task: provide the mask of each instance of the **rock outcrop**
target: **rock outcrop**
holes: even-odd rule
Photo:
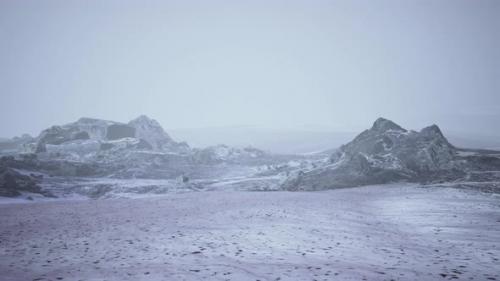
[[[43,191],[39,184],[42,178],[40,175],[30,174],[23,174],[12,168],[8,167],[4,165],[0,161],[0,196],[9,197],[15,197],[20,195],[23,193],[36,193],[41,194],[45,196],[51,196],[51,194],[47,192]]]
[[[500,159],[493,157],[499,161],[489,159],[490,164],[476,157],[464,157],[459,154],[460,150],[449,143],[442,133],[438,126],[434,125],[425,128],[420,131],[409,131],[387,119],[379,118],[374,123],[372,127],[358,135],[355,139],[339,148],[336,152],[332,154],[328,162],[313,169],[301,171],[288,179],[283,185],[284,190],[319,190],[375,184],[381,184],[404,181],[411,182],[440,182],[456,180],[466,177],[469,173],[477,168],[481,164],[500,171]]]

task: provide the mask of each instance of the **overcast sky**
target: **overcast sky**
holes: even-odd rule
[[[26,132],[36,135],[42,129],[54,124],[64,124],[85,116],[126,122],[142,113],[155,118],[166,128],[193,128],[250,125],[256,127],[356,131],[367,128],[379,116],[387,117],[406,127],[417,129],[434,122],[446,130],[500,135],[500,1],[399,1],[154,1],[51,1],[37,0],[31,1],[1,0],[0,5],[0,135],[9,137]]]

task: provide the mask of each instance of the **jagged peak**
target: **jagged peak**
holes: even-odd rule
[[[421,132],[427,131],[431,132],[442,133],[438,125],[434,124],[431,125],[426,127],[421,130]]]
[[[146,115],[142,114],[143,115],[140,115],[136,118],[132,120],[131,121],[131,122],[136,121],[151,121],[155,120],[151,118]]]
[[[393,130],[406,132],[406,130],[392,121],[384,118],[380,117],[374,123],[372,127],[372,130],[375,130],[383,132],[390,130]]]
[[[141,115],[136,118],[130,121],[128,125],[136,128],[137,136],[138,137],[150,142],[156,150],[160,146],[157,142],[173,141],[169,135],[165,131],[159,122],[145,115]]]
[[[158,121],[149,117],[146,115],[141,115],[136,118],[130,121],[129,124],[129,125],[138,124],[147,124],[150,126],[157,127],[161,127],[161,126]]]
[[[440,128],[435,124],[434,124],[424,128],[419,133],[427,136],[437,136],[443,138],[445,138]]]

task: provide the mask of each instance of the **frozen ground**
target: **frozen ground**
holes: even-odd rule
[[[448,188],[421,188],[414,186],[389,185],[316,192],[259,192],[225,191],[174,193],[157,197],[129,199],[69,200],[0,205],[0,280],[268,280],[500,280],[500,195]]]

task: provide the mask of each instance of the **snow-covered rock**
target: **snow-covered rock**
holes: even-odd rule
[[[41,176],[29,173],[23,173],[13,168],[6,166],[4,161],[0,161],[0,196],[7,197],[13,197],[21,195],[23,193],[33,193],[42,194],[46,196],[52,196],[49,192],[43,191],[39,185],[42,178]]]
[[[190,153],[190,148],[185,142],[176,142],[166,133],[158,122],[143,115],[126,124],[113,121],[89,118],[81,118],[75,122],[69,123],[61,126],[57,125],[53,126],[42,131],[38,137],[24,140],[21,149],[19,145],[12,144],[14,141],[5,141],[4,147],[15,149],[19,152],[28,153],[43,153],[56,151],[69,154],[73,159],[76,154],[82,156],[81,152],[84,150],[88,152],[88,144],[92,143],[94,149],[93,153],[95,154],[99,151],[99,147],[108,148],[113,146],[115,141],[127,143],[134,142],[139,144],[138,146],[128,145],[127,147],[131,149],[150,150],[160,151],[172,153]],[[136,141],[129,141],[134,138]]]
[[[235,163],[245,163],[254,162],[259,159],[268,158],[270,154],[258,149],[251,147],[246,147],[242,148],[232,147],[226,145],[220,144],[221,145],[212,146],[196,151],[194,157],[198,160],[202,162],[211,163],[226,162]]]
[[[42,131],[38,137],[33,139],[24,146],[29,148],[21,152],[34,157],[23,158],[20,154],[5,163],[10,166],[31,171],[35,171],[58,177],[94,177],[108,177],[124,179],[174,179],[180,177],[187,177],[195,179],[219,177],[228,174],[233,175],[235,171],[248,171],[245,166],[255,166],[277,160],[272,158],[266,153],[254,148],[234,148],[222,145],[203,149],[191,149],[186,143],[174,141],[164,130],[158,122],[146,116],[142,115],[126,124],[118,122],[88,118],[82,118],[74,122],[59,126],[54,126]]]
[[[0,155],[5,155],[16,154],[16,153],[25,151],[27,146],[32,143],[34,142],[34,138],[28,134],[23,134],[23,135],[19,137],[15,137],[11,139],[6,139],[4,138],[0,139]],[[34,149],[32,148],[31,147],[30,151]]]
[[[155,120],[148,117],[144,115],[142,115],[132,120],[127,124],[135,129],[135,137],[147,141],[152,146],[154,150],[162,150],[170,148],[169,144],[174,142],[172,138],[167,134],[159,123]]]
[[[481,160],[477,158],[469,159],[460,156],[459,150],[449,143],[442,133],[438,126],[434,125],[425,128],[418,132],[404,129],[390,120],[379,118],[374,123],[372,127],[358,135],[354,140],[343,146],[330,156],[330,161],[314,169],[302,171],[290,177],[282,187],[289,190],[317,190],[375,184],[380,184],[401,181],[419,182],[448,181],[463,178],[481,163],[493,169],[500,170],[500,159]]]

